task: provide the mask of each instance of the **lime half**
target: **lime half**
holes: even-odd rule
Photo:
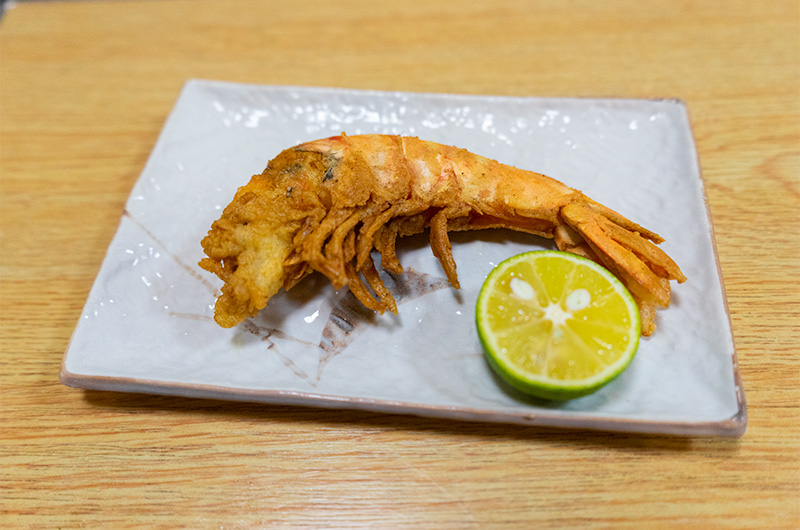
[[[637,305],[626,287],[609,271],[591,260],[561,251],[532,251],[505,260],[490,272],[479,293],[476,309],[477,330],[489,363],[499,376],[513,387],[526,394],[549,400],[566,400],[590,394],[612,381],[626,369],[633,359],[639,344],[640,322]]]

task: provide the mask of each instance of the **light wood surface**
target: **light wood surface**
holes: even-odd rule
[[[761,2],[623,1],[290,1],[159,1],[16,3],[0,22],[0,202],[2,217],[0,335],[0,527],[160,527],[223,528],[270,527],[476,528],[553,526],[800,528],[800,364],[800,16],[797,0]],[[57,381],[62,356],[130,191],[184,82],[190,77],[253,83],[521,96],[676,97],[686,101],[691,114],[715,230],[749,410],[749,429],[741,439],[614,434],[464,423],[378,414],[74,390]]]

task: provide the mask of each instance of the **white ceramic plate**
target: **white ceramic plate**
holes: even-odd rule
[[[674,100],[546,99],[373,92],[317,88],[252,86],[192,80],[184,88],[133,191],[64,358],[61,379],[67,385],[86,388],[383,411],[472,420],[657,433],[741,435],[746,427],[745,403],[692,133],[684,104]],[[199,242],[238,188],[285,147],[341,133],[398,133],[458,146],[511,165],[549,174],[667,238],[662,246],[682,268],[689,281],[674,286],[672,307],[658,312],[656,334],[643,340],[634,362],[621,377],[594,395],[559,404],[526,400],[502,386],[483,359],[474,324],[474,303],[485,275],[504,258],[531,249],[554,248],[550,241],[502,230],[452,235],[462,290],[452,290],[422,236],[400,242],[400,257],[409,274],[398,280],[399,315],[367,315],[345,290],[337,293],[322,276],[311,276],[289,293],[280,293],[258,316],[233,329],[222,329],[212,321],[212,308],[220,283],[195,265],[202,255]]]

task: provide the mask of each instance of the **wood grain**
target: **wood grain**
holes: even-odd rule
[[[231,2],[163,0],[17,3],[0,22],[0,441],[0,524],[5,527],[186,527],[197,528],[284,527],[463,528],[551,526],[800,528],[800,364],[800,235],[800,13],[796,0],[764,2],[622,1],[383,1]],[[130,191],[181,88],[188,77],[255,83],[523,96],[680,97],[689,106],[708,195],[749,409],[749,431],[740,439],[660,437],[474,424],[375,414],[73,390],[57,382],[61,358]]]

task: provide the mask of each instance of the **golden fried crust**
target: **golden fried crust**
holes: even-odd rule
[[[677,265],[652,243],[662,242],[662,238],[554,179],[500,163],[461,149],[412,138],[386,135],[338,136],[310,142],[283,151],[238,191],[201,243],[207,256],[198,265],[225,281],[215,308],[215,320],[222,326],[231,327],[259,311],[282,286],[288,290],[314,269],[326,275],[337,288],[347,286],[370,309],[397,311],[395,302],[378,275],[370,252],[379,251],[383,269],[397,273],[403,272],[395,252],[396,238],[430,230],[430,244],[452,285],[459,286],[448,231],[502,227],[555,239],[558,247],[600,261],[622,279],[642,305],[646,333],[653,332],[653,305],[668,306],[670,297],[669,279],[686,280]]]
[[[284,263],[293,248],[293,238],[303,220],[316,212],[320,216],[325,215],[324,197],[308,192],[315,189],[312,176],[324,174],[324,165],[319,154],[286,150],[269,164],[263,173],[252,177],[249,183],[238,190],[233,200],[225,209],[220,219],[214,222],[208,235],[200,242],[207,256],[199,264],[202,268],[218,275],[225,283],[215,306],[215,319],[222,327],[232,327],[248,317],[255,315],[283,285],[285,276]]]

